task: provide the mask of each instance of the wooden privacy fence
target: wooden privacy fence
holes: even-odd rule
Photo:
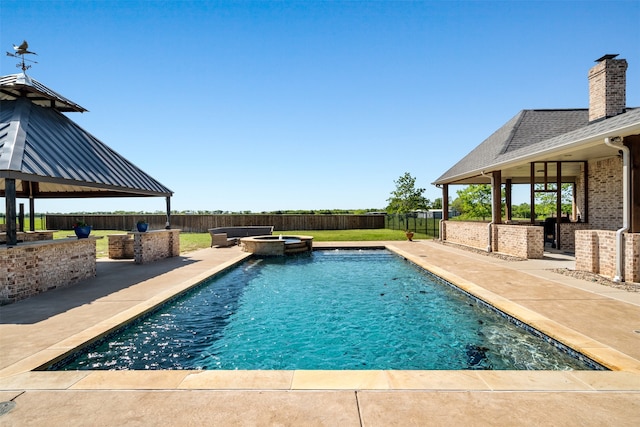
[[[240,226],[274,226],[274,231],[303,230],[336,230],[359,229],[385,229],[385,215],[307,215],[233,214],[223,215],[171,215],[171,228],[180,229],[184,232],[207,232],[209,228]],[[96,230],[133,230],[138,220],[144,219],[148,222],[150,229],[165,229],[166,215],[53,215],[47,214],[45,217],[47,230],[70,230],[76,221],[81,220],[92,226]]]

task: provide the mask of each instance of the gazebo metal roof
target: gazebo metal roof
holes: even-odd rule
[[[7,219],[12,218],[16,215],[16,198],[23,197],[31,199],[30,214],[34,215],[33,200],[37,198],[133,197],[158,196],[166,198],[167,210],[167,227],[169,227],[170,201],[173,192],[69,119],[63,112],[83,112],[87,110],[26,75],[23,73],[0,77],[0,196],[5,198]],[[7,228],[7,245],[16,244],[15,223],[11,219]]]
[[[24,73],[19,73],[0,77],[0,100],[15,100],[22,97],[26,97],[33,103],[41,106],[54,108],[59,111],[68,112],[84,112],[88,110],[62,96]]]
[[[8,178],[16,179],[16,192],[18,197],[53,198],[152,196],[170,197],[173,192],[69,119],[60,111],[86,111],[85,109],[23,74],[1,77],[0,114],[0,196],[4,196],[5,190],[4,180]]]

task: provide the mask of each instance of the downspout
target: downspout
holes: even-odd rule
[[[609,137],[604,139],[605,144],[622,152],[623,166],[622,172],[623,190],[623,221],[622,228],[618,229],[616,233],[616,275],[613,280],[615,282],[620,282],[624,281],[623,272],[623,233],[629,229],[630,219],[630,211],[629,207],[630,193],[630,151],[628,147],[624,145],[622,137]]]
[[[492,252],[492,227],[494,223],[493,220],[494,216],[493,207],[494,177],[493,174],[489,176],[486,175],[484,171],[481,171],[481,176],[490,178],[491,184],[491,192],[492,196],[491,200],[491,207],[492,207],[491,211],[492,213],[491,220],[488,225],[488,241],[486,250],[488,253]]]

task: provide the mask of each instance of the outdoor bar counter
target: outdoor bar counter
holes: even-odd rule
[[[85,239],[72,238],[26,242],[20,243],[14,246],[0,245],[0,304],[8,304],[49,290],[74,284],[84,279],[95,276],[96,272],[96,238],[89,237]]]
[[[134,259],[135,264],[143,264],[170,257],[177,256],[180,254],[180,229],[165,229],[142,232],[130,232],[126,234],[118,234],[108,235],[108,246],[109,258],[116,259]]]
[[[54,230],[41,230],[37,231],[17,232],[16,234],[18,242],[26,242],[48,240],[52,240],[53,236]],[[0,232],[0,243],[6,243],[6,232]]]

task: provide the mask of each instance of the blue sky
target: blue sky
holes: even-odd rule
[[[627,105],[640,106],[640,1],[373,1],[3,1],[0,5],[0,38],[5,51],[26,39],[40,62],[26,73],[90,111],[70,114],[74,121],[175,192],[171,208],[179,210],[271,211],[281,209],[383,209],[398,177],[409,171],[431,201],[442,194],[430,183],[523,108],[587,108],[588,102],[587,71],[602,54],[616,53],[627,60]],[[164,198],[36,201],[37,212],[137,210],[164,210]],[[2,75],[19,72],[13,58],[3,56],[0,63]]]

